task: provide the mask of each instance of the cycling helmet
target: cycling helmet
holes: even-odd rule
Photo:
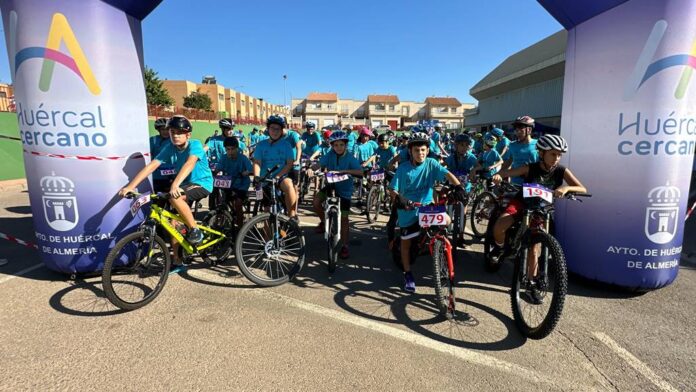
[[[332,134],[332,131],[327,129],[323,131],[323,138],[325,139],[329,139]]]
[[[471,137],[469,135],[465,134],[460,134],[456,136],[454,141],[456,145],[457,144],[464,143],[471,145],[472,141]]]
[[[362,137],[362,135],[366,135],[370,137],[374,136],[373,132],[369,129],[369,127],[364,126],[360,129],[360,133],[359,133]]]
[[[219,127],[222,129],[232,129],[234,126],[234,121],[233,121],[229,118],[224,118],[220,120],[219,121]]]
[[[175,115],[168,120],[166,127],[170,129],[177,130],[182,130],[188,132],[192,132],[192,126],[190,122],[186,117],[179,115]]]
[[[402,131],[401,138],[403,140],[407,140],[409,139],[411,135],[410,132],[406,131],[404,131],[403,133]]]
[[[519,126],[534,127],[535,123],[535,121],[532,117],[528,116],[524,115],[526,116],[517,117],[517,119],[513,122],[513,126]]]
[[[503,137],[504,133],[504,132],[502,129],[495,127],[490,132],[492,135],[498,138],[499,138]]]
[[[239,142],[237,138],[233,136],[229,137],[226,137],[223,142],[224,147],[228,147],[237,148],[239,147]]]
[[[329,138],[329,143],[332,144],[336,141],[342,140],[343,141],[347,143],[349,140],[348,134],[346,132],[340,131],[336,131],[332,133],[331,134]]]
[[[408,141],[408,146],[409,148],[414,145],[424,145],[429,146],[430,144],[430,138],[428,134],[424,132],[414,132]]]
[[[161,129],[166,128],[167,122],[167,118],[163,117],[162,118],[158,118],[154,123],[154,127],[156,130],[160,130]]]
[[[494,136],[490,134],[487,134],[484,138],[484,143],[492,148],[496,146],[497,142],[497,138]]]
[[[254,127],[252,130],[252,132],[257,132],[260,130],[258,128]]]
[[[308,129],[313,129],[317,126],[315,124],[311,122],[307,122],[305,125],[305,128]]]
[[[286,126],[286,123],[284,118],[280,116],[273,115],[267,118],[266,125],[269,128],[271,124],[275,124],[279,125],[283,128],[287,127]]]
[[[390,138],[391,137],[387,134],[382,134],[378,136],[378,142],[381,143],[385,142],[389,142]]]
[[[560,151],[564,153],[568,151],[568,145],[564,138],[560,136],[551,134],[547,134],[538,139],[537,144],[537,148],[543,151],[556,150]]]

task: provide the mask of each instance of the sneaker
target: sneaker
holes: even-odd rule
[[[181,260],[172,260],[170,267],[169,274],[178,273],[185,269],[185,266]]]
[[[499,246],[498,245],[494,243],[491,247],[489,254],[490,259],[495,262],[499,262],[499,260],[498,260],[502,253],[503,249],[503,247]]]
[[[404,285],[404,289],[406,292],[413,293],[416,291],[416,286],[415,281],[411,272],[407,272],[405,273],[404,274],[405,283]]]
[[[197,228],[195,228],[190,230],[186,237],[187,240],[190,244],[194,245],[198,244],[203,241],[204,237],[204,236],[201,230]]]
[[[348,259],[349,257],[349,251],[348,247],[344,245],[345,246],[342,246],[339,256],[342,259]]]

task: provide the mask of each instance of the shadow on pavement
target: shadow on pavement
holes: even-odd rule
[[[100,278],[93,278],[88,281],[79,279],[75,281],[69,286],[57,292],[49,299],[49,303],[52,308],[62,313],[75,316],[85,316],[89,317],[108,316],[126,312],[117,308],[109,302],[102,289]]]

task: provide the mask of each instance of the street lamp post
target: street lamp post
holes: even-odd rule
[[[287,75],[285,74],[283,75],[284,85],[284,107],[287,108],[286,90]]]

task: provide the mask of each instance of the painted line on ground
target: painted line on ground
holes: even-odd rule
[[[289,306],[306,311],[344,323],[353,325],[438,352],[450,355],[469,363],[488,367],[524,378],[532,382],[550,385],[556,389],[565,390],[578,389],[578,384],[564,380],[552,380],[549,375],[544,375],[538,372],[476,351],[454,346],[434,340],[418,334],[344,312],[327,308],[267,290],[247,290],[246,293],[281,302]]]
[[[601,332],[594,332],[594,336],[611,349],[620,357],[625,360],[628,364],[645,377],[660,389],[664,391],[677,392],[678,390],[672,386],[654,372],[645,364],[632,354],[617,343],[607,335]]]
[[[17,277],[19,277],[27,273],[37,269],[44,266],[43,262],[24,269],[17,272],[13,274],[0,279],[0,284],[4,283]]]

